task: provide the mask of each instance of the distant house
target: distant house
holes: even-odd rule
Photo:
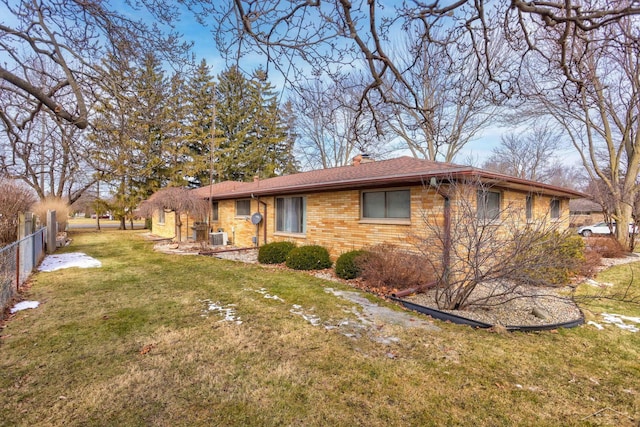
[[[474,187],[464,202],[477,207],[477,220],[500,222],[499,213],[508,205],[521,207],[523,224],[536,218],[546,217],[561,229],[569,226],[569,199],[584,196],[576,191],[512,177],[471,167],[406,157],[377,161],[358,155],[350,166],[323,169],[266,179],[256,179],[252,182],[224,182],[193,190],[198,196],[212,201],[210,218],[184,218],[185,228],[196,221],[207,222],[218,244],[225,238],[227,243],[240,247],[260,246],[266,242],[281,241],[294,241],[299,245],[316,244],[325,246],[335,258],[345,251],[386,242],[409,246],[407,236],[424,231],[424,217],[431,215],[441,215],[461,200],[448,200],[446,189],[456,184]],[[171,237],[175,234],[170,213],[163,212],[153,218],[153,234]],[[188,228],[183,235],[190,235]]]
[[[570,226],[577,227],[594,224],[605,220],[603,208],[600,204],[586,198],[571,199],[569,203],[570,219]]]

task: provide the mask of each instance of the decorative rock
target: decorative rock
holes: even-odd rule
[[[548,313],[538,307],[534,307],[531,312],[532,315],[536,317],[545,320],[549,318]]]

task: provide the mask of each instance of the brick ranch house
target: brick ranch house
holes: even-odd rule
[[[228,244],[238,247],[250,247],[276,241],[292,241],[300,245],[317,244],[326,247],[334,258],[347,251],[385,242],[410,246],[407,236],[425,231],[424,218],[429,215],[438,215],[444,218],[448,209],[460,202],[447,194],[447,188],[456,183],[477,188],[467,194],[468,202],[476,206],[478,218],[498,222],[500,213],[507,205],[521,207],[524,224],[537,218],[549,218],[561,231],[569,226],[569,199],[585,196],[575,191],[470,167],[407,157],[376,161],[357,155],[352,165],[312,171],[265,179],[255,178],[253,182],[223,182],[193,190],[198,196],[211,201],[211,218],[191,218],[186,215],[182,216],[183,236],[195,236],[192,228],[196,222],[214,233],[219,244],[224,236]],[[152,234],[168,238],[175,238],[175,217],[174,212],[155,212],[152,221]],[[207,239],[205,232],[200,238]]]

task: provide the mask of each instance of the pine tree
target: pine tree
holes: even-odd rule
[[[249,137],[252,125],[252,114],[255,107],[250,92],[248,83],[246,79],[237,67],[232,67],[218,75],[218,84],[216,88],[216,125],[222,139],[216,150],[216,173],[219,181],[228,180],[244,181],[248,179],[245,156],[249,145]]]
[[[198,187],[209,183],[210,177],[211,151],[213,133],[212,125],[214,113],[214,92],[215,84],[214,79],[210,72],[205,60],[202,60],[188,83],[187,92],[187,104],[186,121],[184,129],[184,138],[186,145],[186,154],[188,158],[184,171],[190,186]]]
[[[130,114],[136,99],[136,94],[133,90],[136,70],[127,63],[120,62],[111,57],[108,61],[108,65],[110,79],[103,81],[99,91],[100,95],[95,109],[96,115],[92,121],[93,125],[93,131],[89,137],[93,143],[94,150],[86,157],[96,171],[98,181],[107,182],[116,189],[114,200],[109,207],[121,222],[121,228],[124,228],[126,213],[130,214],[140,201],[136,191],[132,191],[133,176],[139,168],[133,162],[136,152],[133,136],[134,123]]]
[[[135,185],[140,191],[142,197],[146,198],[167,184],[170,173],[164,158],[165,150],[168,117],[167,101],[169,90],[168,83],[161,66],[158,58],[150,54],[145,57],[141,66],[137,71],[133,87],[136,95],[131,114],[133,122],[133,132],[134,156],[131,160],[137,171],[134,175]]]
[[[186,157],[184,153],[183,128],[185,84],[176,74],[170,80],[165,77],[158,59],[151,55],[144,58],[141,66],[117,61],[114,57],[109,61],[111,79],[102,83],[100,101],[96,108],[92,138],[95,145],[95,152],[90,156],[92,165],[100,175],[100,179],[116,189],[112,205],[124,226],[124,220],[138,204],[159,189],[168,186],[183,186]]]
[[[186,137],[187,123],[186,115],[189,108],[187,104],[188,95],[186,83],[179,73],[175,73],[171,77],[169,82],[165,108],[164,123],[164,134],[162,150],[162,155],[165,166],[167,185],[175,187],[184,187],[189,183],[188,171],[191,167],[192,162],[189,145]]]
[[[280,109],[280,115],[285,137],[281,144],[280,152],[282,153],[280,158],[279,175],[285,175],[295,173],[299,170],[299,165],[294,154],[294,148],[296,141],[297,135],[295,131],[295,124],[296,116],[291,101],[287,100]]]
[[[217,126],[223,139],[218,149],[217,163],[220,180],[229,180],[248,181],[257,175],[261,177],[272,177],[292,169],[292,147],[288,140],[287,123],[281,119],[276,92],[263,70],[259,69],[254,72],[250,81],[235,66],[218,75],[219,82],[217,88]]]

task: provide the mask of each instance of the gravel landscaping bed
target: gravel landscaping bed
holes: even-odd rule
[[[558,289],[548,288],[520,287],[514,294],[504,297],[496,297],[491,306],[481,307],[474,307],[464,310],[439,310],[441,311],[492,325],[513,326],[542,326],[570,322],[581,319],[583,315],[578,307],[569,295],[571,289],[566,287]],[[405,298],[409,302],[434,309],[438,309],[435,297],[435,291],[431,290],[425,293],[415,294]],[[492,292],[500,291],[505,286],[500,284],[484,284],[477,286],[470,298],[475,299]]]
[[[565,323],[582,319],[583,315],[576,303],[571,298],[572,288],[568,286],[559,288],[540,288],[527,286],[518,287],[515,298],[497,298],[492,306],[483,308],[473,307],[466,310],[439,310],[441,311],[477,321],[494,325],[511,326],[541,326]],[[431,290],[426,293],[414,294],[404,299],[408,301],[426,307],[438,310],[435,298],[435,291]],[[617,265],[640,261],[640,257],[635,253],[622,258],[603,258],[598,271]],[[476,299],[491,292],[498,293],[505,286],[501,284],[481,284],[474,291],[470,299]],[[589,278],[590,285],[594,286],[601,285]]]

